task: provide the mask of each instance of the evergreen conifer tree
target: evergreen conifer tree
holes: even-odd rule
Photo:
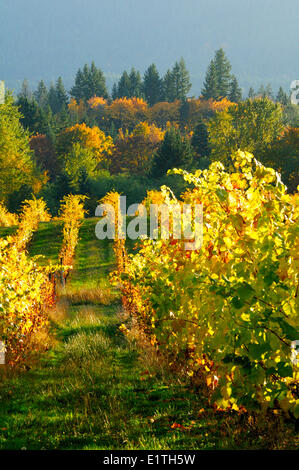
[[[284,91],[282,87],[280,87],[277,94],[276,99],[277,102],[281,103],[281,104],[286,106],[288,104],[289,100],[287,95]]]
[[[152,106],[161,100],[162,96],[162,82],[158,71],[155,64],[151,64],[145,72],[143,79],[143,92],[146,100],[150,106]]]
[[[130,87],[130,97],[136,97],[141,98],[142,96],[142,81],[141,77],[140,72],[135,70],[135,68],[132,68],[130,74],[129,73]]]
[[[212,98],[216,99],[219,95],[218,88],[218,82],[215,64],[213,60],[212,60],[209,65],[206,75],[205,80],[203,87],[202,92],[201,92],[204,99],[208,100],[208,99]]]
[[[190,168],[193,162],[194,152],[192,147],[188,138],[182,136],[179,130],[173,127],[171,127],[165,134],[164,138],[159,148],[154,157],[151,173],[153,177],[159,177],[165,175],[169,169],[175,168]]]
[[[242,92],[241,88],[240,88],[236,77],[234,76],[233,76],[231,81],[230,88],[229,98],[231,102],[237,103],[241,101],[242,99]]]
[[[38,104],[41,108],[46,109],[48,105],[48,90],[43,80],[42,79],[39,83],[37,88],[35,92],[34,91],[34,96]]]
[[[191,142],[192,145],[196,153],[199,157],[202,157],[209,156],[211,151],[210,148],[208,140],[208,134],[207,125],[205,121],[201,118],[200,118],[196,127],[195,127]]]

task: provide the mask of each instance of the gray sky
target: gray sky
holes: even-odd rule
[[[162,73],[183,55],[192,76],[194,94],[199,94],[206,68],[216,49],[223,46],[233,66],[233,70],[245,88],[251,85],[255,87],[270,81],[275,90],[281,83],[286,89],[292,79],[299,79],[298,61],[299,33],[299,0],[12,0],[0,0],[0,79],[5,79],[9,85],[14,86],[25,77],[34,83],[41,79],[48,81],[62,75],[67,84],[71,82],[77,69],[85,63],[93,60],[108,76],[112,77],[133,66],[143,72],[150,63],[155,62]]]

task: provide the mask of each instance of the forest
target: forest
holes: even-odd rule
[[[5,358],[0,366],[0,449],[295,449],[298,445],[299,394],[297,361],[299,278],[298,200],[299,174],[299,107],[281,87],[274,93],[269,83],[243,93],[223,48],[217,50],[208,67],[200,97],[190,96],[191,80],[183,57],[162,76],[153,62],[142,75],[134,68],[125,71],[108,91],[103,71],[93,63],[84,65],[77,71],[72,88],[66,91],[62,77],[47,85],[42,79],[34,91],[26,78],[18,95],[8,89],[0,107],[0,356]],[[186,251],[183,240],[176,239],[173,225],[168,239],[96,240],[96,206],[103,202],[115,208],[117,225],[123,216],[118,207],[120,196],[125,194],[128,204],[165,204],[172,214],[176,205],[201,204],[203,208],[203,242],[200,249]]]

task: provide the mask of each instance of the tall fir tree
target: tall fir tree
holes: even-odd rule
[[[186,67],[185,62],[183,58],[178,62],[176,62],[172,70],[168,70],[165,75],[163,81],[163,96],[166,101],[171,102],[178,100],[184,101],[187,97],[187,95],[191,88],[190,75]]]
[[[33,96],[29,83],[27,79],[24,79],[22,83],[21,90],[18,96],[21,97],[25,98],[29,100],[32,100]]]
[[[187,95],[191,88],[190,75],[186,67],[185,62],[183,58],[178,62],[176,62],[173,68],[172,73],[174,83],[176,99],[180,100],[182,101],[187,99]]]
[[[96,67],[94,61],[93,61],[88,71],[87,86],[87,93],[85,98],[87,100],[95,96],[106,98],[108,98],[108,94],[106,86],[106,82],[104,74],[101,69]]]
[[[230,88],[229,98],[231,102],[237,103],[241,101],[242,99],[242,92],[241,88],[240,88],[236,77],[234,76],[233,76],[231,81]]]
[[[264,98],[265,96],[266,98],[266,93],[264,85],[262,84],[259,88],[257,92],[257,96],[260,97]]]
[[[47,114],[38,104],[34,99],[29,99],[23,96],[19,96],[17,101],[17,105],[22,115],[20,121],[25,129],[29,130],[30,132],[35,133],[43,134],[47,132],[48,126]]]
[[[151,64],[145,72],[143,79],[143,92],[146,100],[150,106],[152,106],[161,100],[162,96],[162,81],[158,71],[155,64]]]
[[[229,96],[231,80],[231,65],[225,54],[224,50],[221,48],[215,53],[215,66],[218,84],[218,89],[219,97],[227,97]]]
[[[131,83],[129,75],[126,70],[122,73],[122,74],[118,83],[117,88],[117,98],[121,98],[125,97],[129,98],[131,95]]]
[[[86,84],[84,78],[83,72],[80,67],[76,74],[75,81],[75,83],[70,92],[70,93],[75,100],[76,100],[78,104],[82,98],[84,101],[86,92],[85,91]]]
[[[287,95],[284,91],[282,87],[280,87],[277,94],[276,98],[276,102],[280,103],[285,106],[288,104],[289,100]]]
[[[106,86],[106,82],[105,77],[101,69],[97,68],[94,62],[92,62],[90,67],[86,63],[81,71],[79,68],[75,78],[75,83],[70,92],[71,96],[75,98],[78,103],[82,100],[86,102],[87,101],[94,96],[104,97],[105,99],[108,98],[108,94]]]
[[[203,97],[203,98],[207,100],[212,98],[216,99],[219,95],[218,88],[218,82],[215,64],[213,59],[209,64],[208,68],[203,86],[203,88],[201,93]]]
[[[117,85],[118,84],[114,83],[112,88],[111,95],[112,100],[116,100],[118,98],[118,94]]]
[[[248,97],[249,99],[253,99],[256,95],[254,90],[251,86],[248,92]]]
[[[273,91],[270,83],[268,83],[265,88],[265,96],[263,97],[267,97],[271,99],[274,99]]]
[[[56,98],[58,109],[57,113],[58,112],[59,112],[63,109],[61,108],[66,108],[69,101],[67,92],[66,91],[61,77],[60,76],[57,80],[55,89],[56,93]]]
[[[141,98],[142,96],[142,81],[141,76],[139,71],[136,71],[134,67],[133,66],[129,75],[130,85],[130,97],[134,97]]]
[[[172,71],[168,69],[164,77],[163,76],[162,89],[162,99],[163,101],[172,102],[176,99],[176,90]]]
[[[214,99],[218,99],[230,96],[232,78],[231,71],[231,65],[225,54],[224,50],[221,48],[215,52],[214,59],[210,63],[207,72],[204,84],[202,91],[202,96],[206,99],[212,98]]]
[[[48,105],[48,90],[43,80],[42,79],[39,83],[37,88],[34,94],[35,99],[40,107],[44,109],[46,109]]]
[[[50,85],[49,89],[48,98],[49,105],[53,114],[55,114],[57,113],[59,109],[59,105],[57,97],[56,88],[53,82],[51,82]]]

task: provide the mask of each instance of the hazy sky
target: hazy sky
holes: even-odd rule
[[[133,66],[143,72],[150,63],[155,62],[163,74],[178,59],[183,56],[192,75],[195,93],[199,93],[206,68],[216,49],[223,46],[233,66],[233,70],[243,86],[257,86],[262,82],[271,82],[275,89],[281,82],[286,88],[290,81],[299,78],[299,0],[293,0],[11,0],[0,0],[0,79],[4,79],[13,86],[25,77],[31,81],[56,79],[60,74],[69,83],[80,65],[93,60],[107,74],[117,74]]]

